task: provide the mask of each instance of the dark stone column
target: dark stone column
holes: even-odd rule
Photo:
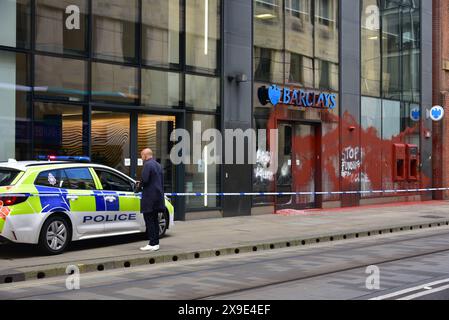
[[[252,128],[252,58],[253,45],[252,28],[252,0],[223,0],[223,7],[223,91],[223,116],[222,131],[224,136],[225,129],[239,129],[246,130]],[[223,165],[223,192],[252,192],[252,165]],[[251,215],[251,197],[224,197],[223,202],[223,213],[225,217],[247,215]],[[238,75],[243,75],[248,79],[238,79]],[[247,80],[242,82],[239,80]]]
[[[361,78],[360,40],[361,36],[360,5],[360,0],[345,0],[340,2],[340,91],[341,143],[341,151],[342,155],[348,151],[353,153],[360,149],[360,122],[361,116],[360,112]],[[354,171],[350,176],[341,178],[341,185],[342,191],[360,191],[360,171]],[[342,195],[342,206],[344,207],[360,205],[360,195]],[[358,157],[360,158],[360,152]]]

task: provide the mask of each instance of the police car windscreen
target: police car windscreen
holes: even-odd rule
[[[20,172],[16,170],[0,168],[0,187],[3,186],[7,186],[11,185],[19,173]]]

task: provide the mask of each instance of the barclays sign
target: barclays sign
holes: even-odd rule
[[[337,104],[337,98],[336,94],[320,92],[319,93],[311,91],[300,90],[287,88],[281,88],[276,85],[272,85],[269,87],[264,86],[258,89],[258,94],[259,100],[263,106],[269,103],[276,107],[278,104],[291,105],[299,107],[312,108],[327,109],[332,110],[336,108]]]

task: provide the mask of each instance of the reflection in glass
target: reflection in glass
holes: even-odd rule
[[[219,67],[220,41],[221,15],[220,0],[190,0],[186,2],[186,64],[195,70],[200,72],[217,73]]]
[[[362,15],[362,36],[361,40],[362,44],[362,76],[361,85],[363,94],[373,96],[384,97],[388,99],[400,100],[419,103],[421,90],[420,83],[420,1],[399,1],[387,0],[383,1],[375,0],[363,0]]]
[[[401,11],[402,17],[402,59],[403,81],[403,100],[416,102],[420,103],[420,33],[420,10],[417,8],[407,7],[403,7]]]
[[[203,161],[185,166],[185,189],[187,193],[203,192],[207,189],[208,193],[215,193],[219,192],[220,183],[219,180],[219,167],[216,165],[207,165],[207,171],[203,156]],[[193,121],[201,121],[201,128],[202,132],[209,129],[218,129],[218,120],[216,116],[212,115],[190,114],[186,114],[186,128],[191,136],[191,140],[194,140],[193,133]],[[187,197],[186,200],[187,209],[196,209],[213,208],[218,206],[218,197],[212,197]],[[204,153],[204,148],[211,142],[206,142],[192,141],[192,143],[201,143],[201,149]]]
[[[339,87],[339,2],[335,0],[277,0],[270,1],[254,0],[254,78],[258,82],[283,84],[284,82],[308,88],[338,91]],[[283,10],[283,3],[285,3],[285,10]]]
[[[381,43],[380,18],[380,9],[378,5],[379,0],[363,0],[361,27],[362,38],[361,51],[362,85],[361,83],[362,94],[371,96],[380,97],[381,95]]]
[[[33,128],[34,144],[34,152],[35,156],[42,155],[54,155],[81,156],[85,155],[83,144],[83,107],[67,105],[46,103],[34,103],[34,124]]]
[[[164,172],[164,185],[166,193],[170,193],[175,192],[175,167],[170,159],[170,153],[173,147],[173,143],[170,138],[172,133],[176,128],[176,118],[173,116],[158,116],[154,115],[140,114],[138,118],[138,152],[146,148],[151,148],[154,154],[154,159],[161,164]],[[137,179],[141,178],[142,167],[138,165],[137,174]],[[138,156],[140,159],[140,154]]]
[[[219,108],[220,104],[220,79],[216,78],[198,76],[190,75],[186,75],[186,107],[195,109],[196,110],[204,110],[215,111]]]
[[[362,191],[378,190],[382,190],[382,183],[381,179],[370,179],[370,177],[377,176],[382,176],[382,153],[383,153],[381,141],[382,141],[382,100],[368,97],[362,97],[361,104],[361,123],[363,131],[361,137],[361,152],[362,156],[360,160],[362,161],[361,188]],[[362,197],[369,197],[369,194],[363,194]]]
[[[87,42],[88,8],[86,0],[61,0],[57,1],[51,0],[36,0],[36,49],[38,50],[58,53],[79,54],[84,54],[87,50]],[[71,10],[69,15],[65,11],[71,6],[75,6],[79,11],[80,18],[79,21],[79,26],[76,26],[76,20],[69,17],[75,15],[76,11]],[[68,20],[70,28],[67,27]]]
[[[137,69],[135,68],[117,65],[113,65],[100,63],[92,63],[92,99],[96,101],[114,102],[121,103],[136,103],[138,99],[137,74]]]
[[[405,133],[405,142],[409,144],[420,145],[420,120],[419,122],[421,112],[421,105],[414,103],[403,102],[401,106],[402,112],[401,131]]]
[[[91,128],[91,157],[93,162],[105,165],[116,169],[128,175],[130,174],[128,166],[125,166],[125,159],[130,159],[130,115],[126,113],[105,112],[93,111],[92,113]]]
[[[132,0],[124,1],[120,0],[97,0],[92,1],[93,19],[93,45],[96,58],[121,62],[135,62],[136,58],[136,33],[138,18],[138,0]]]
[[[400,80],[401,70],[400,66],[401,42],[400,32],[399,5],[395,5],[392,1],[388,1],[388,6],[382,11],[382,23],[383,31],[382,29],[383,49],[382,56],[383,62],[383,89],[384,97],[391,99],[401,100],[401,91]]]
[[[5,46],[21,48],[29,48],[30,44],[31,24],[31,11],[30,0],[0,0],[0,45]]]
[[[0,137],[2,137],[0,145],[0,161],[5,161],[9,159],[24,160],[29,159],[30,134],[30,121],[28,113],[29,88],[28,86],[28,63],[27,54],[19,53],[0,51],[0,99],[1,103],[0,122]]]
[[[283,17],[282,0],[265,1],[259,0],[254,0],[254,60],[255,80],[264,82],[277,83],[283,83],[283,70],[284,56],[283,51],[284,47],[283,42]]]
[[[286,81],[300,85],[304,87],[313,88],[313,58],[314,54],[313,46],[303,44],[309,44],[313,43],[313,33],[312,0],[287,0],[285,3],[285,23],[286,51],[285,55],[286,71]]]
[[[87,66],[86,62],[80,60],[60,58],[39,55],[35,55],[35,86],[34,91],[36,96],[51,97],[57,97],[72,101],[78,101],[86,99],[87,92],[86,88],[87,84],[86,68]]]
[[[338,91],[339,85],[339,69],[338,65],[339,59],[339,35],[338,12],[338,1],[334,0],[315,0],[315,37],[314,41],[315,51],[315,86],[316,88],[333,90]]]
[[[398,136],[401,132],[401,104],[399,101],[383,100],[382,107],[382,117],[383,125],[382,123],[383,133],[383,140],[391,140]]]
[[[143,0],[142,3],[142,51],[142,57],[145,64],[150,65],[166,67],[178,67],[180,60],[179,54],[180,52],[180,4],[179,0]]]
[[[165,106],[172,107],[180,105],[182,101],[181,88],[181,79],[180,74],[161,71],[142,69],[142,105]]]

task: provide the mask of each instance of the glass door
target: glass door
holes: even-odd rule
[[[93,162],[111,167],[127,175],[130,175],[131,164],[130,159],[130,154],[131,138],[130,134],[131,118],[130,113],[106,111],[97,111],[93,110],[91,120],[91,157]]]
[[[317,206],[315,193],[317,188],[317,165],[319,160],[317,151],[316,126],[312,125],[296,123],[285,123],[283,122],[278,124],[279,135],[278,148],[278,171],[276,176],[277,182],[277,192],[282,193],[289,193],[310,192],[310,195],[292,195],[278,196],[276,202],[276,211],[288,209],[299,210],[315,208]]]
[[[170,154],[173,144],[170,140],[171,135],[176,126],[176,116],[168,115],[158,115],[130,112],[99,111],[93,110],[91,120],[91,157],[93,162],[111,167],[137,180],[140,180],[143,164],[140,153],[144,148],[151,148],[154,154],[154,158],[162,165],[164,172],[164,176],[165,192],[170,193],[175,192],[176,180],[176,173],[175,168],[170,159]]]
[[[140,159],[140,154],[141,150],[148,148],[152,149],[156,161],[160,163],[164,171],[164,180],[165,192],[170,193],[175,192],[176,168],[172,163],[170,157],[170,153],[174,143],[170,141],[171,134],[176,128],[176,116],[163,115],[139,114],[137,121],[137,151],[138,149],[137,162],[136,179],[140,180],[143,162]]]

